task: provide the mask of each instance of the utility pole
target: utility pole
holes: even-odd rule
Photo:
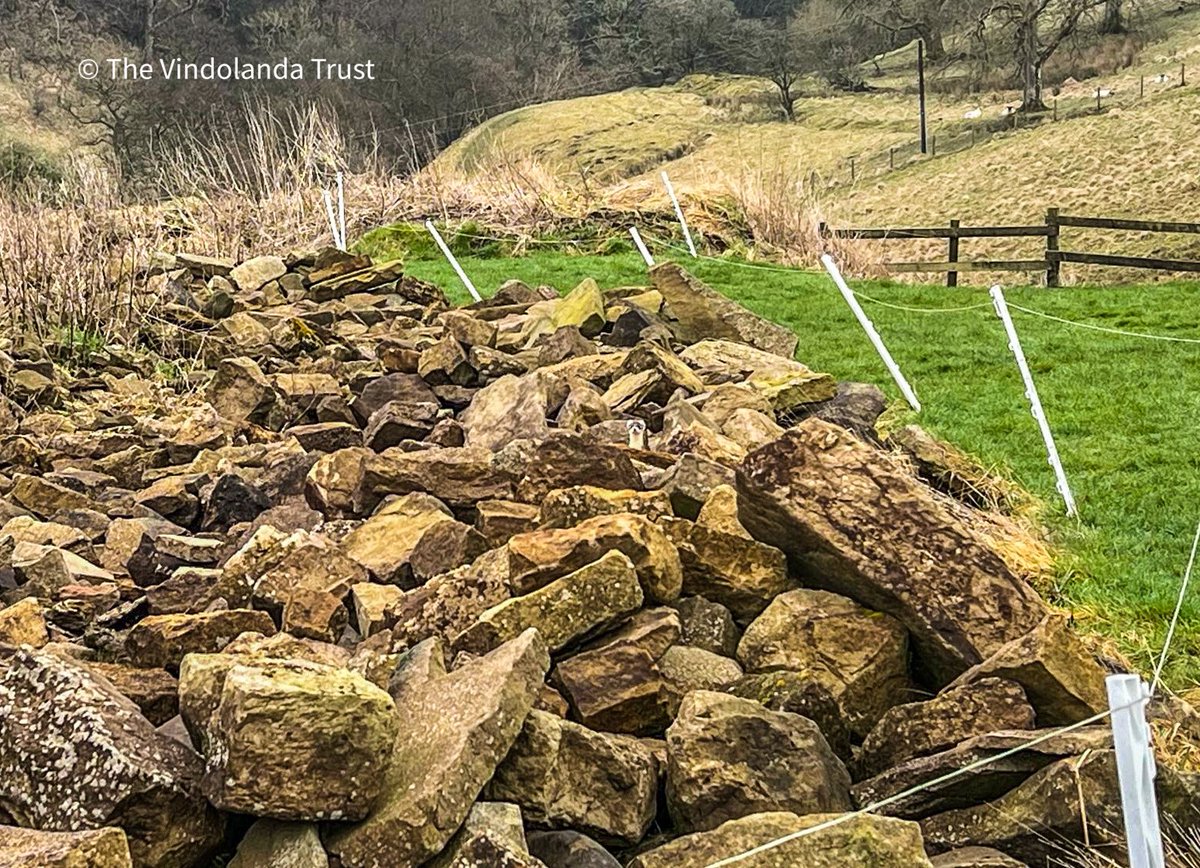
[[[918,75],[919,97],[920,129],[920,149],[922,154],[928,154],[927,118],[926,101],[925,64],[925,48],[923,39],[918,39]]]

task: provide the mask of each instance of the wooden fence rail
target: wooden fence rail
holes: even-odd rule
[[[1200,261],[1068,251],[1060,249],[1063,228],[1080,228],[1135,232],[1200,234],[1200,223],[1140,220],[1062,215],[1056,207],[1048,210],[1043,225],[1013,226],[963,226],[959,220],[952,220],[947,227],[870,228],[832,228],[822,222],[820,230],[824,237],[854,240],[882,240],[944,239],[947,243],[947,259],[943,261],[902,261],[886,263],[893,273],[946,273],[947,286],[957,286],[959,273],[976,272],[1017,272],[1044,271],[1047,287],[1060,287],[1062,266],[1066,263],[1200,273]],[[1043,259],[985,260],[963,260],[960,256],[961,240],[977,238],[1021,238],[1045,238],[1045,251]]]

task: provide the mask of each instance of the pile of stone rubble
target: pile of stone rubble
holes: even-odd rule
[[[885,400],[873,386],[838,382],[795,361],[796,336],[749,313],[669,263],[652,270],[649,286],[602,290],[590,279],[565,296],[512,281],[474,307],[452,310],[439,290],[404,275],[401,266],[330,251],[235,264],[182,254],[162,269],[147,337],[184,343],[200,364],[192,373],[165,379],[143,357],[110,347],[70,373],[18,342],[0,356],[0,866],[304,868],[706,866],[785,835],[787,843],[737,863],[748,866],[1044,866],[1082,841],[1113,855],[1122,824],[1109,731],[1102,725],[1077,729],[949,781],[945,774],[1105,708],[1104,667],[1030,585],[1026,553],[1040,545],[1000,510],[979,508],[987,478],[963,479],[963,458],[912,426],[882,438],[875,428]],[[1200,781],[1163,766],[1157,778],[1162,809],[1186,829],[1198,823]],[[839,825],[829,819],[929,782],[935,783]]]

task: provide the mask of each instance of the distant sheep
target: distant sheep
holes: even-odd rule
[[[1096,96],[1100,98],[1107,98],[1113,96],[1117,91],[1114,87],[1113,89],[1105,88],[1098,88],[1096,91]]]
[[[999,116],[1003,117],[1007,117],[1016,113],[1021,108],[1021,103],[1011,103],[1003,106]]]
[[[1169,83],[1172,79],[1172,75],[1165,73],[1160,73],[1152,79],[1153,82],[1160,85]]]
[[[981,108],[973,108],[964,113],[963,118],[969,120],[981,118],[983,113]]]

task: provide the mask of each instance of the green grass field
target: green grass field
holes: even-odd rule
[[[1044,520],[1060,552],[1056,601],[1073,608],[1083,627],[1114,639],[1121,650],[1146,671],[1152,668],[1176,599],[1200,507],[1200,459],[1196,447],[1196,407],[1200,389],[1200,344],[1164,342],[1089,331],[1013,312],[1080,509],[1080,521],[1066,518],[1000,324],[991,307],[948,313],[906,312],[863,302],[924,403],[918,422],[1022,483],[1046,502]],[[800,337],[799,359],[840,378],[876,382],[897,400],[900,395],[837,291],[822,274],[757,270],[737,263],[704,260],[693,266],[699,277],[756,312],[793,328]],[[1008,289],[1009,302],[1057,316],[1096,325],[1200,340],[1195,314],[1200,301],[1200,284],[1158,284],[1118,288]],[[485,293],[511,278],[568,289],[589,275],[607,286],[644,284],[646,272],[637,255],[577,256],[545,252],[522,258],[465,257],[462,264]],[[985,290],[867,283],[855,287],[881,301],[923,308],[951,308],[989,301]],[[1167,683],[1179,691],[1200,683],[1200,606],[1188,601],[1168,666]],[[420,252],[410,263],[411,274],[443,285],[459,301],[467,295],[445,262]]]

